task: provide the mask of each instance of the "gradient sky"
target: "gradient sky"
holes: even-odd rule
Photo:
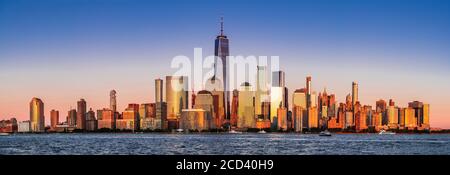
[[[322,91],[325,86],[328,92],[335,93],[340,103],[351,90],[351,81],[359,82],[359,98],[362,103],[374,106],[376,100],[393,98],[397,105],[404,107],[409,101],[418,100],[431,104],[431,127],[450,128],[450,91],[450,0],[353,0],[275,1],[207,0],[195,1],[167,0],[161,1],[121,0],[0,0],[0,119],[15,117],[21,120],[29,119],[29,103],[32,97],[39,97],[44,101],[46,120],[49,125],[49,110],[54,109],[60,110],[60,120],[64,120],[68,110],[76,107],[77,99],[84,98],[94,110],[109,106],[109,90],[117,89],[119,110],[123,110],[128,103],[154,102],[154,79],[172,74],[175,70],[169,68],[173,57],[179,55],[193,56],[193,47],[203,47],[203,55],[212,55],[214,40],[219,31],[219,18],[223,15],[225,19],[225,32],[230,39],[230,55],[253,55],[280,56],[281,69],[285,71],[287,84],[290,92],[305,85],[305,76],[312,75],[314,91]]]

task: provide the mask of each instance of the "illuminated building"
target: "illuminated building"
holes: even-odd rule
[[[59,111],[55,110],[51,110],[50,113],[51,125],[51,129],[53,129],[57,127],[55,126],[59,124]]]
[[[286,131],[288,128],[288,121],[287,116],[288,118],[288,112],[287,108],[283,107],[285,106],[280,106],[277,110],[277,130],[281,130]]]
[[[256,127],[260,129],[267,129],[271,128],[270,113],[270,108],[271,102],[269,101],[265,101],[261,103],[261,114],[257,116],[257,122]]]
[[[160,127],[161,125],[161,129],[165,130],[168,129],[167,112],[167,103],[165,102],[157,102],[156,104],[155,102],[156,108],[156,120],[160,120],[161,122]]]
[[[398,115],[399,117],[398,112],[398,108],[394,106],[388,106],[386,110],[386,112],[388,120],[388,127],[391,129],[397,129],[399,126]]]
[[[294,131],[297,132],[302,132],[303,126],[303,116],[305,112],[304,112],[305,110],[300,106],[294,106],[292,112],[294,121]]]
[[[306,96],[307,104],[306,108],[312,107],[311,106],[311,90],[312,92],[311,85],[311,76],[307,76],[306,79]]]
[[[122,119],[117,119],[116,122],[116,129],[123,130],[138,130],[139,128],[139,105],[137,104],[129,104],[128,106],[122,114]]]
[[[232,101],[231,110],[230,125],[233,127],[237,127],[238,111],[238,106],[239,102],[238,99],[239,95],[239,91],[235,89],[233,92],[233,96]]]
[[[86,128],[84,128],[88,131],[93,131],[97,130],[97,128],[98,124],[95,116],[95,112],[94,112],[91,107],[90,109],[86,114]]]
[[[373,112],[374,112],[372,108],[372,106],[368,105],[364,105],[362,109],[363,110],[365,111],[366,115],[366,122],[365,120],[367,127],[374,125],[372,124]]]
[[[204,122],[204,128],[211,129],[215,129],[219,127],[221,126],[216,124],[214,121],[216,121],[215,116],[216,118],[214,107],[213,101],[214,101],[212,93],[208,91],[204,90],[200,91],[199,91],[196,98],[194,109],[203,109],[204,117],[205,117]]]
[[[261,115],[263,114],[262,107],[262,103],[264,102],[268,102],[270,101],[269,90],[269,86],[267,81],[268,75],[267,71],[266,66],[257,66],[257,76],[256,83],[257,83],[255,95],[255,114],[257,115]]]
[[[271,108],[271,102],[264,102],[260,105],[262,105],[261,112],[262,110],[262,119],[265,121],[269,121],[270,123],[270,116],[271,110],[270,112]]]
[[[166,76],[166,92],[167,114],[167,119],[170,120],[175,120],[180,116],[182,108],[183,109],[187,109],[188,107],[188,78],[185,76]]]
[[[294,91],[293,96],[293,103],[292,101],[293,106],[298,106],[304,109],[308,108],[307,107],[307,103],[306,96],[307,98],[306,89],[298,89]]]
[[[158,78],[159,79],[155,79],[155,101],[156,103],[163,102],[163,80]]]
[[[388,120],[386,110],[387,108],[386,101],[385,101],[381,99],[377,101],[376,102],[376,112],[377,112],[381,113],[382,117],[382,125],[386,125],[388,124]]]
[[[161,129],[162,122],[160,118],[158,120],[156,117],[156,104],[154,103],[144,103],[146,104],[141,104],[139,107],[140,128],[142,130],[150,130]]]
[[[373,123],[373,127],[374,127],[376,131],[380,131],[381,128],[382,130],[382,113],[378,112],[376,112],[373,114],[372,123]]]
[[[237,127],[240,128],[255,128],[256,126],[256,120],[254,110],[255,112],[254,99],[255,101],[254,92],[251,86],[248,82],[244,82],[241,86],[241,90],[239,92],[239,97],[238,114],[238,118]]]
[[[405,126],[405,108],[399,108],[398,112],[399,120],[399,125],[400,129],[403,129]]]
[[[225,102],[223,88],[221,81],[221,80],[214,76],[207,80],[207,81],[205,85],[205,89],[211,93],[213,98],[213,102],[214,110],[213,115],[214,128],[216,128],[220,127],[227,118],[226,119],[225,112]]]
[[[410,107],[406,108],[405,109],[405,113],[404,111],[405,119],[405,126],[408,130],[412,130],[417,127],[417,118],[415,116],[415,112],[414,108]]]
[[[352,100],[351,94],[348,94],[346,97],[345,107],[345,111],[353,111],[353,105],[351,100]]]
[[[332,129],[342,129],[344,128],[345,118],[345,114],[344,109],[345,111],[345,105],[344,103],[340,103],[338,109],[337,107],[337,114],[330,117],[327,128]],[[334,111],[336,111],[335,109],[331,109]],[[333,106],[335,106],[334,104]]]
[[[117,112],[117,105],[116,94],[117,94],[115,90],[111,90],[110,93],[110,108],[114,113]]]
[[[317,128],[319,127],[318,124],[318,112],[317,107],[312,107],[308,108],[308,127],[309,129],[313,128]]]
[[[367,113],[369,112],[367,108],[363,107],[362,109],[355,114],[355,128],[356,132],[360,132],[364,130],[368,129],[367,120]]]
[[[72,109],[68,111],[67,119],[67,123],[69,127],[75,127],[76,129],[76,123],[77,111],[74,109]]]
[[[44,104],[41,99],[37,98],[33,98],[30,103],[30,116],[31,128],[31,132],[44,132],[45,130],[45,125],[44,108]]]
[[[358,100],[358,84],[356,82],[352,82],[352,105],[354,106]]]
[[[208,130],[208,122],[205,112],[206,114],[206,111],[202,109],[183,109],[182,112],[179,123],[179,128],[180,128],[184,130],[195,130],[197,131]]]
[[[346,105],[344,103],[340,103],[340,105],[338,109],[337,124],[337,128],[344,129],[345,127],[346,120],[345,117],[346,117],[345,114],[346,112],[345,111]]]
[[[139,115],[140,119],[151,118],[156,118],[156,107],[155,103],[144,103],[139,106]]]
[[[18,125],[18,132],[23,133],[31,132],[31,122],[29,121],[21,121],[23,122],[19,122]]]
[[[86,112],[87,108],[86,105],[86,101],[84,99],[80,99],[77,103],[77,111],[76,124],[76,128],[79,129],[83,130],[86,129]]]
[[[107,108],[101,110],[97,110],[97,116],[98,124],[97,128],[100,129],[104,128],[109,129],[115,129],[116,121],[116,117],[114,116],[117,116],[114,111],[110,110],[112,109],[105,109]]]
[[[286,104],[285,93],[286,93],[285,86],[285,73],[282,71],[274,71],[272,74],[272,85],[270,95],[271,93],[271,99],[270,97],[271,105],[271,112],[270,119],[272,123],[276,122],[273,118],[277,116],[277,109],[281,106],[287,108]]]
[[[429,114],[430,110],[430,105],[428,104],[424,104],[423,107],[423,119],[421,125],[422,128],[425,129],[429,130],[430,128],[429,118],[430,112]]]
[[[318,102],[317,104],[318,100],[317,94],[316,92],[312,92],[310,96],[310,107],[318,107]]]
[[[346,111],[345,114],[345,128],[349,128],[354,126],[354,119],[353,112],[349,111]]]
[[[429,105],[425,104],[422,102],[417,101],[413,101],[413,102],[408,103],[408,107],[413,108],[414,110],[414,116],[416,121],[416,125],[418,128],[419,129],[429,129]],[[425,107],[427,111],[425,114]]]
[[[13,133],[18,131],[18,124],[16,119],[14,118],[12,118],[8,120],[1,120],[0,123],[0,133]]]

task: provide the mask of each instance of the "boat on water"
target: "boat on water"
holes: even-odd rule
[[[397,133],[393,132],[384,130],[381,130],[379,133],[379,135],[394,135]]]
[[[183,132],[185,130],[181,129],[176,129],[176,132]]]
[[[234,130],[231,130],[227,133],[236,134],[241,134],[242,132]]]
[[[9,133],[0,133],[0,136],[9,136],[11,134]]]
[[[326,131],[321,131],[319,134],[319,136],[332,136],[332,135],[329,131],[325,130]]]
[[[261,129],[258,133],[263,134],[267,132],[263,130],[262,131]]]

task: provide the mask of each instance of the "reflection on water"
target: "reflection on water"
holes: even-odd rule
[[[367,134],[348,134],[334,135],[331,137],[322,137],[312,134],[218,134],[161,134],[157,133],[141,134],[114,134],[19,134],[0,137],[0,154],[63,154],[96,154],[121,154],[125,155],[134,154],[165,154],[258,154],[291,154],[295,155],[334,154],[344,154],[348,155],[361,154],[428,154],[441,154],[450,155],[450,134],[438,134],[434,135],[422,134],[407,134],[389,135]]]

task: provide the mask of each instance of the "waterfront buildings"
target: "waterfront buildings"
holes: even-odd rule
[[[0,123],[0,133],[10,133],[17,132],[18,130],[18,124],[16,118],[12,118],[8,120],[1,120]]]
[[[72,109],[68,111],[68,114],[66,119],[67,123],[68,126],[71,127],[75,127],[76,129],[76,124],[77,120],[76,122],[77,113],[75,109]]]
[[[270,121],[272,122],[273,128],[277,128],[276,122],[277,123],[278,108],[282,107],[284,108],[288,108],[286,96],[287,90],[285,86],[285,73],[282,71],[275,71],[273,72],[272,73],[272,85],[270,93],[271,108],[270,111]]]
[[[91,107],[90,109],[86,114],[86,121],[85,130],[88,131],[93,131],[97,130],[98,124],[97,120],[95,116],[95,112],[94,112]]]
[[[203,111],[201,115],[204,115],[204,121],[205,127],[202,129],[215,129],[219,127],[215,121],[217,121],[216,117],[217,117],[215,108],[213,95],[211,92],[204,90],[200,91],[199,91],[196,97],[195,102],[194,109],[202,109]]]
[[[223,92],[223,98],[224,110],[225,118],[228,119],[230,118],[230,94],[229,83],[228,70],[229,62],[227,57],[230,55],[229,50],[229,40],[225,34],[224,36],[223,23],[223,18],[221,18],[221,25],[220,34],[216,37],[215,41],[214,52],[215,57],[214,72],[214,76],[212,77],[218,78],[218,79],[223,81],[223,89],[222,94]]]
[[[237,127],[240,128],[255,128],[256,124],[255,111],[255,94],[250,83],[246,82],[242,83],[241,88],[239,92],[239,97],[238,102],[239,100],[238,110]]]
[[[116,121],[115,115],[116,116],[114,111],[110,109],[104,108],[105,109],[97,110],[97,116],[98,124],[97,128],[100,129],[104,129],[102,128],[109,129],[115,129]]]
[[[86,113],[87,108],[86,101],[84,99],[80,99],[77,103],[77,107],[76,122],[76,128],[79,129],[83,130],[86,129]]]
[[[167,113],[167,119],[170,120],[177,120],[181,114],[181,110],[184,109],[188,109],[188,78],[184,76],[166,76],[166,91]]]
[[[159,78],[157,79],[155,79],[155,103],[159,103],[163,102],[163,80]]]
[[[208,130],[208,124],[209,122],[206,115],[206,111],[202,109],[183,109],[182,112],[180,119],[180,123],[179,125],[181,129],[186,130],[192,130],[199,131]]]
[[[53,109],[53,110],[50,111],[50,116],[51,120],[50,118],[51,124],[51,129],[55,129],[57,127],[55,126],[59,124],[59,111]]]
[[[131,131],[139,130],[139,105],[137,104],[129,104],[128,106],[122,114],[122,118],[116,120],[116,129],[121,130],[133,130]]]
[[[44,104],[41,99],[37,98],[33,98],[30,103],[30,122],[31,131],[34,132],[44,132],[45,130],[45,125],[44,108]]]
[[[31,132],[31,121],[27,120],[28,121],[22,121],[18,123],[18,132],[24,133]]]
[[[111,90],[110,93],[110,106],[109,110],[110,108],[114,113],[117,112],[117,101],[116,96],[117,92],[115,90]]]

